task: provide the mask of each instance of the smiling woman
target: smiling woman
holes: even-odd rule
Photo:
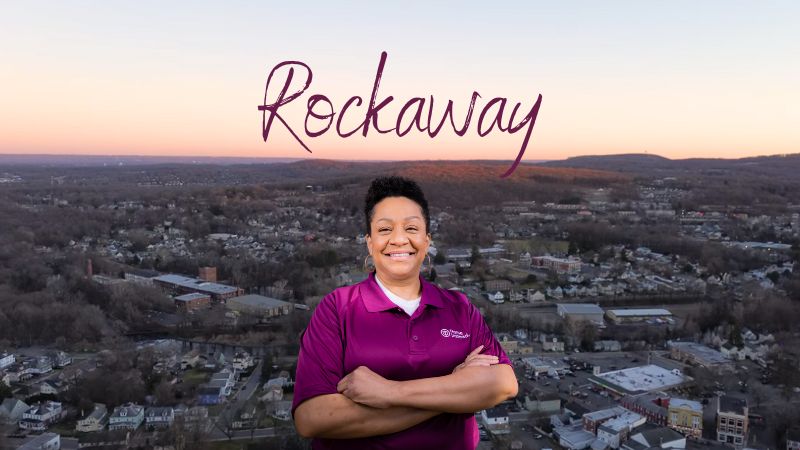
[[[352,449],[371,448],[394,449],[475,449],[479,438],[474,412],[488,408],[516,395],[518,384],[509,360],[476,308],[459,292],[443,290],[420,277],[420,269],[431,242],[428,204],[419,186],[412,180],[396,177],[374,179],[365,200],[367,248],[374,261],[375,271],[362,283],[337,289],[322,300],[302,337],[293,404],[295,424],[300,435],[313,438],[314,449]]]

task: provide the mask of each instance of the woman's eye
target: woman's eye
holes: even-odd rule
[[[417,230],[418,229],[414,227],[411,227],[407,228],[407,231],[412,232],[416,232]]]
[[[377,231],[382,232],[386,232],[391,230],[388,228],[381,228]]]

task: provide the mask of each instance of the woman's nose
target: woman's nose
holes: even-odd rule
[[[392,233],[390,237],[390,243],[397,245],[403,245],[409,241],[408,236],[405,230],[399,229],[395,229]]]

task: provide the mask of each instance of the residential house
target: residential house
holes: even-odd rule
[[[49,395],[57,395],[64,390],[64,385],[62,382],[50,380],[47,380],[42,382],[39,386],[39,390],[40,394]]]
[[[202,386],[197,389],[197,401],[199,405],[207,406],[211,405],[215,405],[220,403],[226,398],[226,394],[224,393],[224,389],[220,387]]]
[[[60,420],[63,413],[62,404],[58,402],[48,401],[43,403],[38,403],[32,406],[23,414],[22,418],[19,422],[19,427],[26,430],[41,431],[46,430],[48,426]]]
[[[14,364],[16,360],[14,353],[2,352],[0,354],[0,370],[8,367]]]
[[[175,416],[174,409],[171,407],[150,407],[146,409],[145,416],[145,424],[148,429],[161,428],[172,426]]]
[[[747,435],[749,426],[748,409],[747,400],[724,395],[718,398],[717,413],[717,441],[730,444],[737,448],[743,448],[747,441]]]
[[[234,370],[245,371],[251,367],[253,367],[255,364],[254,358],[247,352],[237,352],[234,356],[232,363]]]
[[[480,418],[485,427],[493,434],[506,434],[510,433],[510,427],[507,407],[502,404],[489,409],[480,411]]]
[[[144,422],[144,407],[131,403],[127,403],[125,404],[114,408],[113,412],[109,418],[108,427],[110,431],[121,430],[135,430]]]
[[[72,364],[73,360],[71,356],[65,352],[61,351],[57,351],[53,356],[52,361],[53,359],[53,366],[60,369]]]
[[[540,414],[558,414],[561,409],[561,400],[557,393],[551,392],[545,392],[538,389],[535,389],[524,396],[524,405],[525,409],[533,413]]]
[[[271,417],[277,420],[286,421],[291,420],[291,401],[280,401],[272,403],[273,411]]]
[[[488,300],[495,304],[500,304],[504,303],[505,298],[501,291],[497,291],[494,293],[490,292],[486,294]]]
[[[82,416],[77,422],[76,427],[76,431],[85,433],[92,432],[98,432],[104,429],[108,421],[108,412],[106,406],[100,403],[96,403],[92,411],[87,414]]]
[[[564,352],[565,348],[565,343],[561,340],[559,340],[557,336],[545,334],[544,333],[539,335],[539,339],[542,345],[543,351],[552,352]]]
[[[0,405],[0,423],[11,424],[17,424],[25,412],[30,409],[30,406],[26,404],[22,401],[14,398],[7,398]]]
[[[272,402],[279,401],[283,399],[283,390],[280,386],[274,385],[269,386],[265,386],[264,393],[259,399],[260,401],[265,402]]]
[[[545,302],[546,298],[545,294],[538,290],[534,291],[536,292],[531,293],[533,290],[528,289],[528,302],[533,303]]]
[[[703,417],[703,407],[701,403],[696,401],[678,398],[671,398],[669,401],[668,414],[668,426],[673,429],[687,436],[698,438],[702,437]]]

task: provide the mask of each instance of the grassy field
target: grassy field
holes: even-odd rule
[[[202,371],[196,369],[192,369],[185,372],[182,376],[185,383],[196,384],[201,384],[206,382],[210,377],[210,373]]]

